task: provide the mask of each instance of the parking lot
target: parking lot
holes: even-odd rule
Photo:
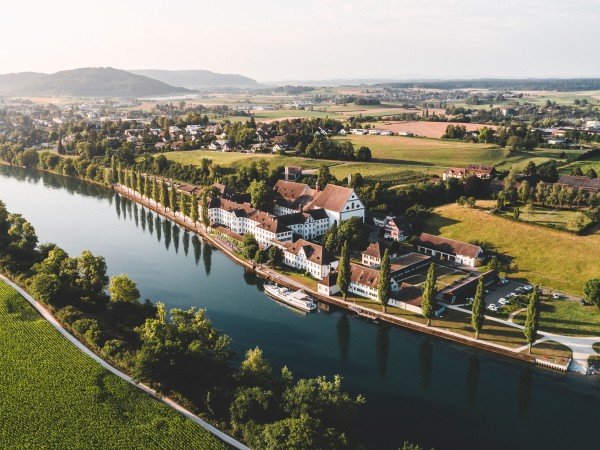
[[[525,287],[528,283],[524,283],[508,279],[507,278],[507,283],[503,285],[495,285],[489,288],[489,292],[485,295],[486,311],[489,304],[494,304],[500,309],[503,305],[498,301],[502,298],[507,299],[511,293],[515,293],[516,289]],[[521,292],[526,295],[530,293],[532,290]]]

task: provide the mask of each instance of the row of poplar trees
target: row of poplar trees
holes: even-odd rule
[[[427,326],[431,326],[437,307],[436,297],[437,293],[436,285],[437,281],[435,270],[435,263],[430,263],[422,295],[422,314],[427,320]],[[531,354],[531,347],[536,340],[539,327],[539,311],[540,303],[538,286],[535,286],[529,297],[526,319],[524,329],[525,338],[529,346],[529,351]],[[475,335],[475,339],[478,339],[484,324],[485,316],[485,290],[483,276],[481,276],[477,286],[472,308],[471,322]],[[381,304],[385,314],[391,293],[390,266],[390,257],[387,248],[381,262],[378,280],[378,300]],[[338,266],[337,284],[345,300],[349,291],[351,268],[347,241],[343,245]]]
[[[124,186],[132,190],[141,200],[144,196],[148,200],[152,199],[157,205],[160,204],[164,211],[168,210],[174,213],[179,211],[183,216],[185,222],[189,217],[195,225],[200,219],[205,226],[209,225],[208,210],[208,202],[206,194],[202,196],[202,208],[200,209],[197,197],[192,194],[188,194],[182,191],[178,191],[172,184],[167,183],[164,179],[147,176],[138,171],[132,170],[127,171],[121,168],[112,166],[111,169],[115,172],[113,175],[120,185]]]

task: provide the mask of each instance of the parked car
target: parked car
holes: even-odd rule
[[[497,301],[502,305],[505,305],[509,303],[509,302],[510,301],[505,298],[501,298]]]
[[[523,287],[524,290],[528,292],[532,290],[533,288],[533,286],[529,284]]]
[[[498,311],[498,307],[494,304],[489,304],[487,307],[487,309],[491,311],[496,312]]]
[[[517,294],[521,294],[525,292],[525,289],[523,287],[519,287],[515,289],[515,291]]]
[[[509,299],[512,298],[517,297],[517,294],[513,292],[512,292],[508,294],[507,294],[505,298]]]
[[[553,293],[552,296],[553,299],[559,299],[561,298],[560,294],[556,293]]]

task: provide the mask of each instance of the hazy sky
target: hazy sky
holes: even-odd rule
[[[262,81],[290,79],[452,77],[600,76],[600,0],[253,0],[119,0],[56,0],[52,1],[8,0],[2,3],[2,26],[0,30],[0,73],[23,71],[49,72],[87,66],[110,66],[125,69],[205,69],[221,72],[243,74]]]

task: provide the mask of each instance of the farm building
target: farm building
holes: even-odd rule
[[[479,246],[433,235],[426,233],[422,233],[417,243],[417,248],[419,252],[452,262],[472,267],[475,267],[483,255],[483,249]]]

